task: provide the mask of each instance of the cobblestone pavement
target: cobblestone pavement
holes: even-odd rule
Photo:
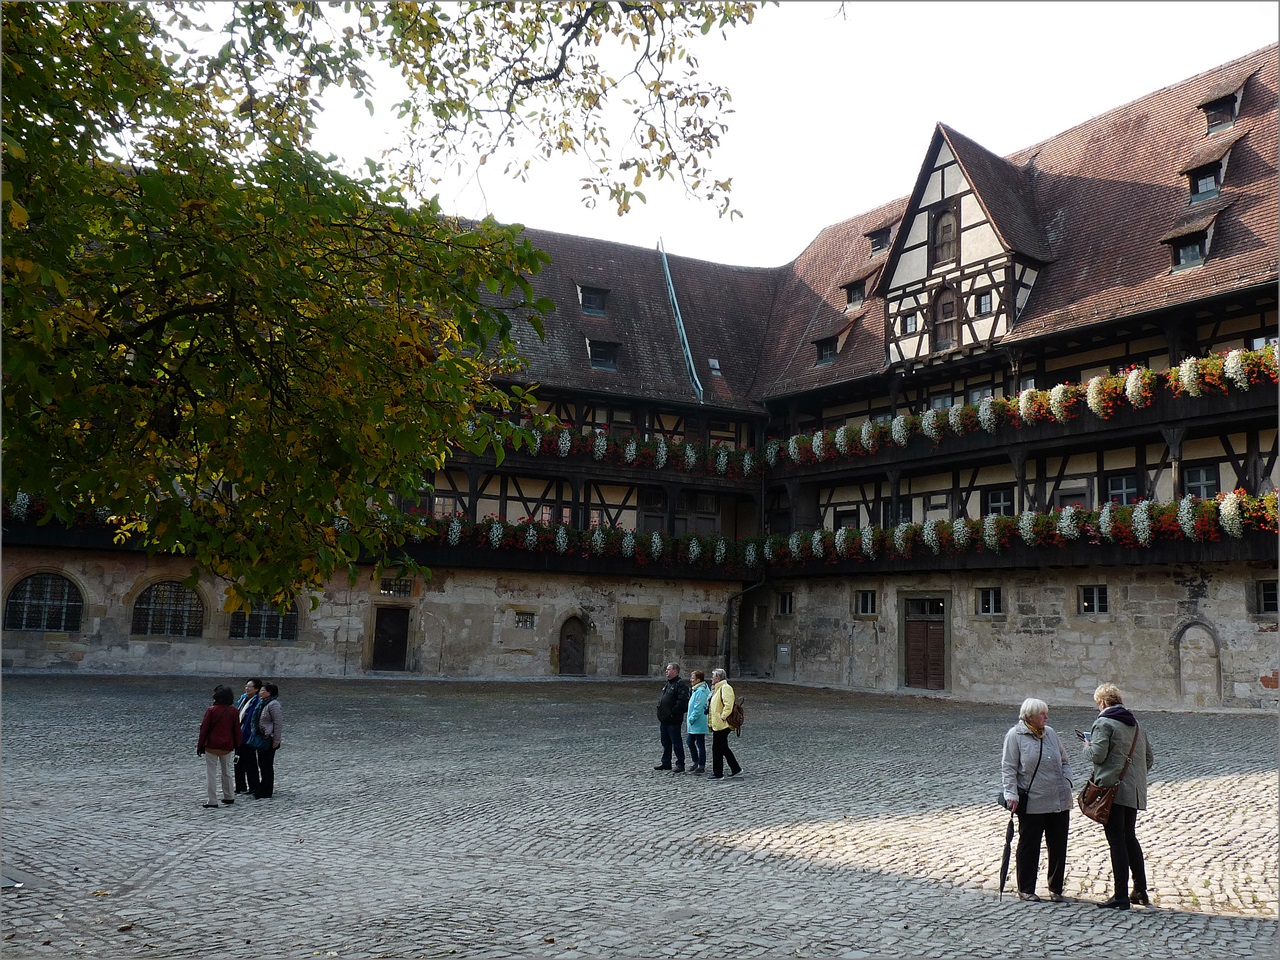
[[[1092,906],[1109,893],[1107,854],[1100,827],[1075,815],[1069,850],[1066,905],[997,898],[998,864],[1007,815],[994,804],[1000,742],[1018,707],[873,696],[744,680],[748,724],[733,745],[746,772],[740,783],[651,770],[660,753],[653,708],[661,682],[281,680],[287,727],[273,799],[204,810],[204,764],[193,751],[199,721],[216,679],[241,687],[244,678],[146,678],[15,675],[4,678],[3,873],[24,885],[3,891],[3,952],[9,957],[734,957],[1031,957],[1258,958],[1277,954],[1277,720],[1269,715],[1145,713],[1134,703],[1157,752],[1148,811],[1138,819],[1151,877],[1152,908],[1119,913]],[[1051,724],[1068,735],[1095,715],[1087,705],[1051,704]]]

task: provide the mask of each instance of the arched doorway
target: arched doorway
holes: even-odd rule
[[[1218,641],[1208,627],[1201,623],[1193,623],[1186,626],[1174,640],[1178,666],[1178,696],[1184,704],[1205,707],[1222,705],[1222,676],[1221,661]]]
[[[585,629],[581,619],[575,616],[568,619],[560,628],[559,651],[559,675],[585,675]]]

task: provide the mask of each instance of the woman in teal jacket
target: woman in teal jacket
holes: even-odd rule
[[[701,670],[694,670],[691,675],[695,683],[690,698],[686,720],[687,738],[693,773],[705,773],[706,750],[705,737],[709,731],[707,713],[711,695],[710,685],[705,682],[705,675]]]

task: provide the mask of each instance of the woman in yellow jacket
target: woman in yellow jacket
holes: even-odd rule
[[[738,777],[743,771],[728,744],[728,737],[732,730],[728,720],[735,702],[735,694],[727,679],[727,675],[724,669],[714,669],[711,676],[714,689],[710,703],[708,715],[712,737],[712,773],[707,776],[707,780],[716,781],[723,780],[723,764],[727,759],[730,769],[728,778]]]

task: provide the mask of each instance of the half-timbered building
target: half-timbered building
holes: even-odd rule
[[[113,671],[354,675],[385,670],[430,676],[653,676],[666,660],[764,677],[868,690],[1085,703],[1100,680],[1114,680],[1148,706],[1275,706],[1280,684],[1276,592],[1277,48],[1272,46],[1152,94],[1004,158],[939,123],[918,170],[904,197],[825,228],[792,263],[773,269],[737,267],[530,228],[529,238],[552,257],[535,286],[558,306],[542,337],[515,319],[539,403],[536,448],[510,450],[501,461],[457,453],[422,492],[431,529],[408,550],[432,569],[432,577],[333,584],[314,608],[226,615],[216,580],[185,590],[180,565],[114,546],[104,531],[35,528],[24,504],[5,504],[5,666]]]

